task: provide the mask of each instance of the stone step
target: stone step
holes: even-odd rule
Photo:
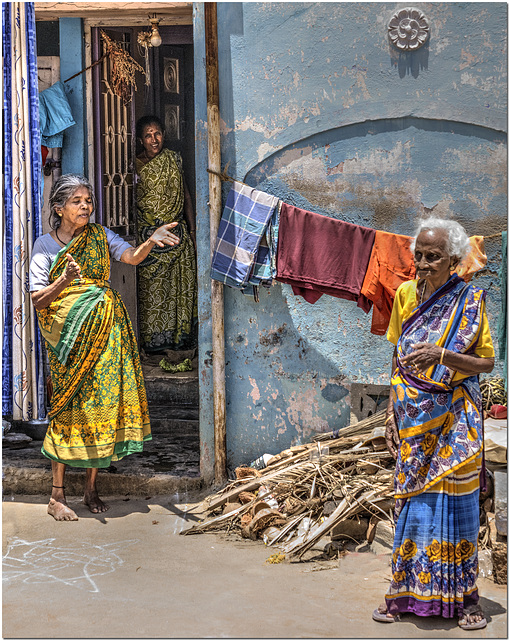
[[[186,419],[178,419],[156,418],[151,412],[150,416],[151,428],[152,433],[163,436],[167,436],[170,440],[177,436],[182,437],[188,436],[193,437],[195,436],[199,438],[199,424],[198,420]]]
[[[199,407],[194,405],[163,405],[165,406],[149,404],[149,412],[152,426],[156,423],[167,421],[171,422],[176,421],[188,422],[186,421],[196,422],[199,420]]]
[[[170,379],[166,378],[145,378],[145,384],[149,406],[180,406],[199,407],[199,386],[197,376],[181,377],[175,377]]]

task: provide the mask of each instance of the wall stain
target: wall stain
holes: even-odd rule
[[[264,346],[274,346],[281,345],[284,337],[288,334],[287,326],[285,322],[281,327],[274,331],[270,331],[267,335],[261,335],[259,339],[260,344]]]

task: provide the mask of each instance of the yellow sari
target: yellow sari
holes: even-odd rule
[[[53,390],[49,415],[50,423],[43,443],[42,452],[48,458],[71,466],[103,468],[131,453],[143,451],[143,442],[151,439],[147,399],[135,336],[127,312],[119,295],[108,284],[110,259],[105,231],[100,225],[91,223],[56,256],[50,271],[50,283],[55,281],[64,271],[67,263],[66,254],[70,253],[81,268],[81,280],[74,280],[48,307],[37,312],[42,335],[45,339],[50,365]]]

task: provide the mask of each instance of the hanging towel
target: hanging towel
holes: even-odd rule
[[[41,144],[49,148],[62,147],[63,141],[63,131],[71,126],[75,124],[65,91],[63,83],[59,81],[47,89],[43,90],[39,95],[39,116],[41,136]]]
[[[358,306],[368,313],[373,303],[360,293],[375,238],[374,230],[345,222],[304,210],[282,203],[279,224],[279,237],[277,251],[277,271],[276,280],[290,284],[295,295],[301,295],[307,301],[313,304],[324,294],[357,302]]]
[[[470,282],[474,273],[475,273],[487,265],[487,257],[484,250],[484,236],[469,236],[470,247],[470,251],[460,264],[454,271],[459,277],[463,278],[466,282]]]
[[[253,293],[253,285],[269,284],[275,274],[271,267],[272,257],[275,252],[275,243],[277,236],[271,227],[277,224],[278,202],[277,198],[238,182],[234,182],[228,196],[219,226],[215,250],[212,258],[211,278],[247,293]],[[265,246],[261,247],[263,238]]]
[[[410,248],[412,237],[380,231],[376,231],[376,236],[363,284],[360,292],[373,302],[371,333],[378,335],[384,335],[389,325],[395,293],[400,284],[415,278],[414,256]],[[468,283],[474,274],[487,264],[487,258],[484,252],[484,236],[473,236],[469,238],[471,250],[454,272]]]
[[[364,280],[361,289],[361,293],[373,302],[373,308],[371,328],[371,333],[378,335],[384,335],[388,327],[396,291],[400,284],[415,277],[415,271],[413,254],[410,248],[412,237],[395,234],[377,230],[375,240]]]

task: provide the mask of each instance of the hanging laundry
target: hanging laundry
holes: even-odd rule
[[[277,271],[276,280],[290,284],[295,295],[301,295],[307,301],[313,304],[324,294],[357,302],[358,306],[368,313],[373,303],[360,293],[375,238],[375,231],[370,229],[304,210],[282,203],[279,224],[279,237],[277,251]]]
[[[75,124],[65,91],[63,83],[59,81],[47,89],[43,90],[39,95],[39,120],[42,139],[40,144],[49,148],[62,147],[64,130]]]
[[[415,277],[415,270],[413,253],[410,249],[412,237],[395,234],[377,230],[372,251],[362,286],[361,293],[373,302],[373,308],[371,328],[371,333],[378,335],[384,335],[388,327],[396,291],[400,284]]]
[[[378,335],[384,335],[389,325],[396,290],[402,283],[415,278],[414,256],[410,248],[412,237],[377,230],[370,259],[360,293],[373,302],[371,333]],[[461,277],[468,282],[474,274],[487,264],[487,257],[484,252],[484,240],[482,236],[473,236],[469,238],[471,250],[455,271]]]
[[[481,269],[487,264],[487,257],[484,250],[484,236],[470,236],[469,240],[471,248],[470,251],[460,264],[454,271],[460,277],[469,282],[474,274]]]
[[[276,248],[277,234],[271,227],[277,224],[278,206],[279,199],[238,182],[234,182],[228,196],[219,226],[215,250],[212,258],[211,278],[247,293],[254,294],[253,286],[260,284],[269,284],[275,274],[271,265]],[[261,247],[263,238],[265,246]]]

